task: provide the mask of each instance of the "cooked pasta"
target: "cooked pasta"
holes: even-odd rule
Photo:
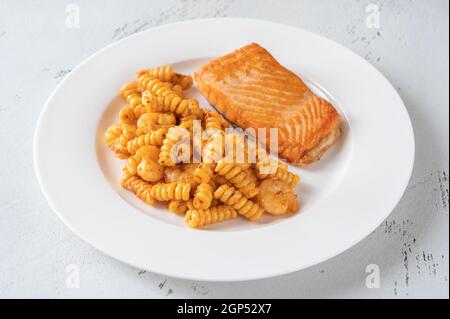
[[[233,219],[240,215],[253,222],[258,221],[264,212],[271,215],[280,215],[297,211],[299,206],[294,189],[299,180],[298,176],[288,171],[288,166],[272,159],[262,146],[256,143],[248,143],[251,138],[242,133],[228,132],[230,125],[218,112],[201,108],[197,99],[184,97],[183,91],[193,86],[192,76],[173,72],[172,65],[139,70],[134,81],[126,84],[120,88],[120,94],[127,102],[118,113],[118,122],[107,129],[104,134],[105,144],[121,159],[126,160],[123,175],[120,181],[121,186],[149,205],[153,205],[158,202],[166,203],[168,210],[178,215],[184,215],[186,226],[197,228]]]
[[[159,158],[159,164],[165,166],[173,166],[179,163],[186,163],[190,161],[192,157],[191,154],[192,154],[191,135],[187,129],[177,126],[174,127],[170,128],[163,141]]]
[[[193,129],[194,119],[190,117],[184,117],[180,119],[180,124],[178,126],[185,129],[190,130],[192,130]]]
[[[115,141],[118,139],[122,132],[122,129],[120,125],[119,124],[115,124],[107,129],[104,135],[104,139],[108,147],[113,148]]]
[[[127,149],[130,154],[134,154],[139,148],[145,145],[162,146],[165,135],[167,133],[167,129],[165,128],[158,128],[160,129],[153,130],[148,133],[138,136],[131,140],[127,143]]]
[[[152,186],[151,191],[151,195],[153,199],[160,201],[180,200],[184,201],[188,201],[190,197],[191,185],[188,183],[181,183],[174,182],[170,183],[158,183]]]
[[[170,200],[168,205],[168,209],[172,212],[182,215],[186,213],[188,209],[189,203],[185,201],[174,200]]]
[[[129,174],[125,174],[121,181],[122,186],[126,189],[132,192],[139,198],[145,202],[150,205],[154,205],[155,201],[151,195],[152,185],[142,179],[138,176]]]
[[[127,158],[127,160],[126,167],[130,174],[135,175],[137,174],[137,168],[140,162],[140,158],[138,158],[134,156]]]
[[[185,221],[188,226],[192,228],[197,228],[224,221],[236,218],[237,214],[235,210],[230,207],[225,205],[217,206],[204,210],[188,210],[185,216]]]
[[[190,116],[194,119],[203,119],[203,112],[199,105],[198,100],[196,99],[192,99],[188,100],[190,101],[188,105],[188,115],[186,116]]]
[[[258,194],[259,190],[257,186],[254,182],[254,180],[246,170],[242,168],[246,166],[245,164],[227,163],[225,159],[220,160],[215,169],[217,173],[223,176],[235,186],[245,197],[250,198],[254,197]]]
[[[252,221],[256,221],[260,218],[264,211],[258,204],[248,199],[239,191],[234,188],[227,185],[221,185],[214,193],[214,198],[219,200],[225,204],[233,208],[241,215]]]
[[[174,85],[171,89],[178,95],[181,97],[183,97],[183,89],[181,85]]]
[[[173,76],[172,67],[173,66],[167,65],[169,66],[164,66],[152,68],[144,70],[142,70],[137,74],[146,74],[154,78],[156,78],[162,81],[167,82],[171,80]]]
[[[171,91],[172,84],[168,82],[164,82],[147,74],[141,74],[137,79],[137,90],[140,92],[149,91],[154,93],[155,94],[164,94],[167,90]]]
[[[127,106],[125,107],[123,107],[119,112],[119,122],[121,123],[133,125],[136,123],[136,117],[134,112],[133,109]]]
[[[194,197],[193,202],[193,204],[194,208],[199,209],[208,209],[211,205],[211,203],[213,199],[213,187],[209,184],[203,183],[198,186],[197,186]]]
[[[175,154],[173,147],[175,147],[178,142],[178,140],[171,139],[170,137],[166,136],[163,141],[163,143],[161,147],[161,151],[159,157],[159,164],[163,166],[175,166],[176,162],[174,161],[177,160],[173,158]]]
[[[143,105],[142,102],[141,94],[137,89],[136,83],[130,83],[128,84],[127,84],[121,88],[121,94],[124,99],[128,102],[128,107],[134,112],[135,118],[138,118],[143,114],[150,111],[150,107],[148,106]]]
[[[196,170],[195,169],[194,176],[195,180],[199,183],[209,183],[213,176],[216,165],[215,163],[201,163]]]
[[[131,82],[122,86],[120,90],[120,94],[125,100],[131,94],[139,94],[139,92],[137,86],[137,82]]]
[[[296,186],[299,181],[299,176],[295,174],[288,171],[286,165],[280,163],[276,166],[276,170],[275,172],[271,174],[267,174],[261,173],[262,168],[265,166],[265,162],[259,162],[256,164],[256,168],[257,174],[260,179],[264,179],[268,177],[272,177],[274,178],[282,181],[289,185],[292,189]],[[274,164],[274,162],[271,163]]]
[[[136,128],[134,125],[130,125],[123,123],[119,123],[114,125],[107,130],[104,137],[105,141],[109,148],[110,148],[114,151],[115,155],[121,159],[127,159],[130,155],[128,151],[126,146],[129,140],[133,139],[136,135]]]
[[[158,95],[150,93],[151,92],[146,92],[145,97],[145,101],[151,108],[152,112],[172,112],[180,116],[186,116],[188,113],[190,108],[190,104],[194,103],[193,100],[183,99],[179,95],[174,93],[162,96],[163,95]]]
[[[205,113],[204,111],[205,123],[205,129],[211,129],[222,130],[228,127],[228,123],[223,120],[219,113],[211,111],[206,111]]]
[[[202,151],[202,160],[206,163],[213,163],[218,161],[224,156],[225,152],[225,146],[224,139],[225,133],[219,130],[215,130],[211,136],[208,139],[204,145]]]

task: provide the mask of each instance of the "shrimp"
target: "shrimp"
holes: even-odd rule
[[[163,113],[154,112],[150,113],[145,113],[140,116],[137,122],[138,133],[150,133],[154,130],[161,128],[168,128],[176,124],[176,119],[174,114],[170,113]]]
[[[259,186],[258,202],[265,210],[267,212],[273,215],[282,215],[290,212],[292,213],[298,211],[299,208],[297,200],[297,196],[292,190],[288,184],[280,180],[266,179]]]
[[[127,163],[126,166],[129,172],[133,175],[137,174],[138,165],[139,165],[141,161],[145,158],[154,162],[158,162],[159,152],[159,148],[155,146],[149,145],[145,145],[138,149],[135,155],[132,156],[127,159]],[[144,168],[143,166],[141,170]]]
[[[137,168],[137,174],[143,179],[148,182],[156,182],[163,178],[164,170],[164,168],[158,164],[158,163],[147,157],[144,157],[138,165]]]

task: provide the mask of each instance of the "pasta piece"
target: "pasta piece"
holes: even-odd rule
[[[128,159],[130,155],[124,146],[124,145],[118,142],[116,143],[115,144],[113,150],[116,157],[123,160]]]
[[[128,103],[128,107],[132,110],[134,114],[136,119],[140,117],[141,115],[150,111],[150,107],[142,104],[142,100],[140,92],[137,90],[136,83],[133,83],[135,82],[124,85],[121,89],[121,94]]]
[[[122,131],[121,137],[128,141],[129,140],[135,137],[136,135],[137,128],[136,125],[131,125],[123,123],[121,123]]]
[[[130,154],[134,154],[139,148],[145,145],[147,145],[162,146],[165,135],[167,133],[167,129],[165,128],[160,128],[156,130],[155,130],[143,135],[141,135],[133,139],[127,143],[127,149]]]
[[[269,177],[280,180],[284,182],[290,186],[291,188],[295,188],[295,187],[298,183],[300,179],[301,178],[297,175],[288,171],[286,165],[279,163],[274,174],[262,174],[261,171],[265,164],[264,162],[258,162],[256,165],[256,170],[258,178],[263,179]]]
[[[171,88],[178,96],[183,97],[183,89],[181,85],[175,85]]]
[[[140,76],[144,74],[146,74],[152,77],[160,80],[166,82],[170,81],[173,75],[172,68],[172,66],[168,65],[169,66],[164,66],[158,67],[142,70],[138,72],[138,76]]]
[[[167,166],[173,166],[177,163],[190,161],[192,152],[192,146],[190,142],[190,133],[185,129],[178,126],[170,128],[163,141],[163,145],[161,147],[161,152],[159,157],[159,161],[160,165]]]
[[[105,140],[107,144],[114,152],[116,156],[122,159],[127,159],[130,155],[126,146],[129,140],[134,138],[136,135],[136,128],[134,125],[130,125],[122,123],[118,123],[120,124],[115,125],[106,131],[105,136]]]
[[[205,129],[210,129],[223,130],[228,127],[229,127],[228,123],[226,122],[218,112],[208,111],[210,110],[206,110],[204,111],[203,111],[205,119]]]
[[[184,201],[174,200],[170,200],[168,205],[168,209],[173,212],[177,214],[184,214],[187,212],[188,208],[188,202]]]
[[[171,79],[169,81],[175,85],[179,85],[181,86],[183,90],[189,89],[193,84],[193,78],[189,75],[185,75],[176,73],[174,74],[173,74]]]
[[[198,105],[197,101],[193,99],[185,99],[181,98],[178,94],[175,93],[164,95],[165,96],[153,94],[150,92],[145,92],[144,99],[145,103],[149,103],[148,104],[153,112],[171,112],[176,114],[179,116],[187,116],[191,109],[195,109]]]
[[[182,174],[183,173],[181,169],[177,167],[164,167],[164,180],[166,183],[175,182],[179,181]]]
[[[256,175],[256,173],[255,169],[251,168],[246,168],[248,169],[244,169],[244,171],[247,175],[249,180],[257,185],[258,185],[260,181]]]
[[[134,116],[137,120],[141,115],[145,113],[150,112],[150,107],[143,104],[142,103],[141,93],[135,89],[130,88],[129,90],[126,84],[125,89],[121,90],[122,94],[122,95],[128,103],[128,107],[132,110],[133,110]]]
[[[135,82],[131,82],[122,86],[120,90],[120,95],[125,99],[131,94],[139,94],[139,92],[137,88],[137,83]]]
[[[234,188],[227,185],[221,185],[214,193],[214,198],[219,200],[225,204],[233,208],[241,215],[252,221],[256,221],[260,218],[264,211],[258,204],[248,199],[239,191]]]
[[[245,197],[250,198],[254,197],[258,194],[259,190],[251,177],[243,170],[244,165],[235,163],[227,163],[225,159],[219,161],[216,167],[215,172],[223,176],[233,184]]]
[[[136,124],[136,117],[134,112],[133,109],[127,106],[122,108],[119,113],[119,122],[122,123],[132,125]]]
[[[183,88],[180,84],[169,82],[170,78],[166,80],[170,75],[165,67],[156,68],[152,69],[138,71],[136,77],[139,82],[139,86],[137,85],[137,89],[141,92],[147,89],[152,90],[156,92],[162,93],[163,92],[158,90],[163,87],[171,88],[174,92],[182,96],[183,92]],[[155,73],[162,72],[162,74],[157,74]],[[163,73],[166,72],[166,74]]]
[[[193,205],[193,201],[194,200],[190,199],[186,202],[188,207],[188,212],[189,210],[193,210],[195,209]]]
[[[191,186],[189,183],[180,183],[175,182],[171,183],[158,183],[152,186],[151,191],[151,196],[155,199],[159,201],[164,201],[177,200],[188,201],[190,196]]]
[[[217,223],[224,221],[233,219],[237,217],[236,211],[230,207],[225,205],[216,206],[206,210],[188,210],[185,216],[185,221],[188,226],[192,228],[197,228],[212,224]]]
[[[181,118],[180,123],[178,126],[182,128],[184,128],[188,130],[192,130],[193,129],[194,119],[190,117],[183,117],[185,118]]]
[[[122,133],[122,127],[118,124],[117,124],[108,128],[105,133],[104,138],[105,141],[108,147],[113,148],[115,142],[119,137]]]
[[[130,174],[125,174],[121,181],[121,185],[126,189],[132,192],[139,198],[145,202],[150,205],[154,205],[156,201],[152,198],[151,193],[152,185],[149,183],[143,180],[138,176]]]
[[[164,82],[147,74],[143,74],[137,77],[137,90],[140,92],[149,91],[155,94],[162,95],[169,91],[169,92],[173,92],[175,91],[171,90],[172,86],[172,84],[168,82]]]
[[[189,106],[188,116],[191,115],[191,116],[196,118],[197,119],[203,119],[203,112],[201,108],[197,99],[191,99],[190,102]]]
[[[208,209],[211,205],[211,203],[213,199],[213,188],[210,184],[202,183],[196,189],[193,201],[193,205],[195,209]]]
[[[178,143],[178,141],[170,138],[171,137],[166,136],[161,147],[161,151],[159,157],[159,164],[163,166],[175,166],[175,159],[172,158],[173,147]]]
[[[215,163],[201,163],[197,168],[194,173],[194,179],[199,183],[209,183],[213,176],[216,165]]]
[[[215,130],[215,131],[208,139],[202,149],[202,161],[206,163],[213,163],[218,161],[222,158],[225,153],[225,147],[224,138],[225,134],[223,131],[219,131]]]

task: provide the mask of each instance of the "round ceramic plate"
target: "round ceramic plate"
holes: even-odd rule
[[[49,98],[42,112],[35,135],[34,152],[36,172],[43,191],[51,206],[67,226],[87,242],[105,253],[131,265],[161,274],[197,280],[220,281],[250,280],[289,273],[319,263],[344,251],[371,233],[392,211],[400,199],[409,181],[414,159],[414,137],[409,117],[401,99],[388,81],[374,68],[363,59],[340,45],[315,34],[294,27],[263,21],[228,18],[189,21],[162,26],[139,33],[106,47],[85,60],[62,81]],[[177,72],[190,73],[207,61],[246,45],[254,41],[266,48],[285,66],[300,75],[314,91],[331,101],[342,115],[342,139],[318,162],[303,169],[291,167],[302,179],[297,191],[301,202],[301,213],[285,218],[264,217],[261,222],[253,223],[241,218],[200,230],[187,229],[181,217],[169,212],[166,208],[148,206],[120,187],[119,183],[123,161],[118,160],[102,141],[105,128],[117,121],[118,110],[126,103],[117,95],[121,85],[133,80],[135,72],[140,68],[171,64]],[[209,107],[194,87],[189,94],[200,99],[202,106]]]

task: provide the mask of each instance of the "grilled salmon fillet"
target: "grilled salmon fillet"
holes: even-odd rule
[[[340,116],[334,107],[328,102],[314,94],[297,75],[285,68],[265,49],[257,44],[253,43],[209,62],[196,71],[194,75],[200,91],[215,108],[229,121],[242,128],[252,128],[256,130],[260,128],[278,128],[278,155],[296,165],[303,166],[320,159],[324,152],[336,142],[340,135]]]

